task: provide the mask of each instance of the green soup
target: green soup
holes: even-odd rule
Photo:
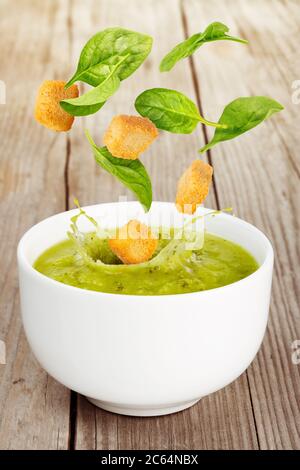
[[[85,234],[84,246],[87,256],[83,256],[79,253],[77,244],[72,240],[65,240],[53,246],[44,252],[34,263],[34,268],[41,273],[62,283],[85,289],[109,293],[141,295],[161,295],[186,293],[206,290],[224,286],[245,278],[258,269],[258,264],[251,254],[238,245],[206,232],[203,249],[196,251],[185,251],[173,249],[172,241],[160,239],[157,251],[150,262],[138,265],[123,265],[110,250],[107,239],[99,239],[95,233]]]

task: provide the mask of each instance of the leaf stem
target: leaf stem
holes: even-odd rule
[[[88,141],[92,147],[95,147],[95,142],[94,142],[88,129],[84,129],[84,132]]]
[[[205,125],[210,126],[217,128],[220,128],[225,129],[229,127],[225,124],[216,123],[211,121],[209,121],[204,118],[200,115],[199,116],[199,122],[200,122]]]

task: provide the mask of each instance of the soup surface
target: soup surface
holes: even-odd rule
[[[87,233],[79,246],[77,242],[71,238],[57,244],[46,250],[34,263],[34,268],[41,273],[59,282],[84,289],[117,294],[148,295],[161,295],[186,293],[206,290],[224,286],[245,278],[258,269],[258,264],[252,255],[239,245],[206,232],[203,248],[192,251],[181,249],[183,244],[172,238],[168,240],[164,240],[160,237],[157,251],[151,260],[145,263],[137,265],[123,265],[111,251],[106,238],[100,238],[94,233]]]

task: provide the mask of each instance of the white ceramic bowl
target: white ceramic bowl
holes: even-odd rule
[[[27,338],[36,357],[44,369],[57,380],[66,386],[88,397],[92,403],[107,410],[123,414],[140,416],[163,415],[187,408],[204,396],[224,387],[238,377],[249,365],[258,351],[264,335],[268,317],[273,261],[273,251],[270,243],[263,233],[253,226],[233,216],[224,214],[206,218],[206,230],[241,245],[251,252],[260,264],[260,268],[245,279],[224,287],[195,293],[159,296],[138,296],[102,293],[80,289],[57,282],[37,272],[31,265],[45,249],[64,239],[72,216],[77,210],[55,215],[35,225],[21,239],[18,249],[18,256],[22,317]],[[138,203],[113,203],[86,207],[87,213],[97,218],[106,214],[105,220],[109,226],[115,225],[117,212],[122,214],[119,224],[142,214]],[[176,226],[183,220],[172,204],[155,202],[150,212],[151,222],[157,224],[161,217],[166,220],[171,213]],[[83,230],[91,229],[86,225]]]

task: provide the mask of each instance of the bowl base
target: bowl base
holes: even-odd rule
[[[139,407],[135,408],[134,407],[130,408],[128,407],[116,406],[107,402],[87,397],[86,397],[89,402],[98,407],[102,409],[110,412],[119,414],[124,415],[142,417],[158,416],[165,415],[175,413],[186,409],[192,406],[197,403],[200,399],[193,400],[188,402],[180,403],[166,407],[146,408]]]

